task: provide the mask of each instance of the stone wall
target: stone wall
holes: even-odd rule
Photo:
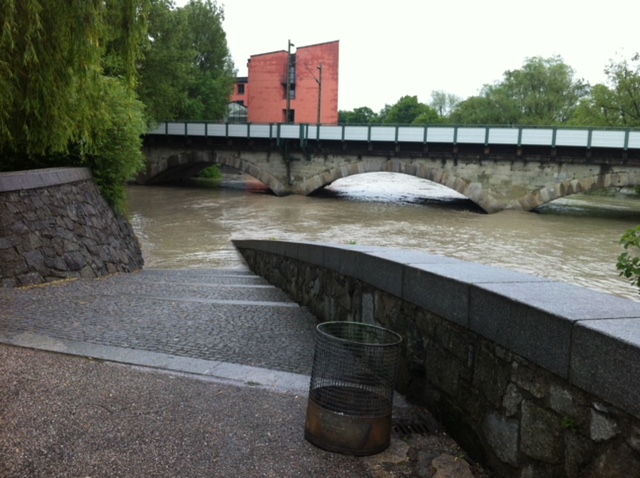
[[[57,168],[0,174],[0,286],[5,287],[25,286],[69,278],[93,278],[117,272],[129,272],[142,268],[143,261],[139,243],[127,218],[115,212],[107,203],[100,193],[88,170],[83,168]]]
[[[251,269],[290,294],[299,303],[308,306],[321,320],[353,320],[381,325],[403,336],[403,354],[398,389],[412,400],[428,406],[472,457],[487,464],[498,477],[534,478],[538,477],[605,478],[640,476],[640,303],[566,284],[515,272],[413,251],[328,244],[246,240],[234,242]]]

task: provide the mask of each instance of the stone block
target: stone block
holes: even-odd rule
[[[373,246],[342,245],[338,244],[328,244],[324,252],[324,259],[323,266],[328,269],[343,275],[357,278],[360,270],[360,263],[364,260],[363,253],[384,250],[385,248]]]
[[[401,264],[420,264],[441,263],[456,264],[463,263],[463,261],[445,256],[432,254],[415,250],[406,250],[389,248],[378,252],[369,252],[366,254],[385,259],[392,260]]]
[[[590,438],[596,442],[609,440],[618,434],[620,431],[619,427],[615,420],[597,411],[592,409],[589,430]]]
[[[456,323],[468,327],[469,323],[469,287],[473,284],[491,283],[500,284],[516,282],[539,282],[545,280],[534,276],[521,273],[463,261],[449,259],[432,263],[410,264],[406,266],[403,281],[403,291],[402,298]]]
[[[640,318],[625,318],[604,320],[582,321],[577,324],[574,330],[571,351],[571,365],[570,382],[583,389],[640,418],[640,389],[637,384],[640,376]]]
[[[496,412],[491,412],[486,415],[483,424],[483,432],[491,448],[500,460],[513,466],[518,466],[518,445],[519,425],[517,420],[506,418]]]
[[[398,297],[402,297],[402,279],[404,266],[397,262],[371,254],[358,253],[357,257],[354,264],[355,271],[353,277],[359,280]]]
[[[286,248],[291,244],[283,241],[257,240],[237,240],[232,240],[232,242],[237,249],[254,249],[260,251],[284,256]]]
[[[520,436],[520,450],[527,455],[535,459],[554,464],[562,462],[564,448],[560,417],[536,405],[532,401],[525,400],[522,404],[522,412]]]
[[[285,251],[285,256],[318,266],[322,266],[324,262],[324,248],[321,244],[306,242],[299,242],[295,243],[284,243],[287,244]]]
[[[571,341],[571,335],[574,324],[581,320],[594,320],[602,318],[625,317],[640,317],[640,303],[612,296],[569,284],[542,280],[538,281],[506,283],[476,283],[471,287],[469,308],[469,327],[474,331],[558,375],[563,378],[568,378]]]

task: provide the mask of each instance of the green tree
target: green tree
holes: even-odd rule
[[[431,99],[429,106],[435,110],[440,118],[448,118],[450,115],[461,101],[461,98],[453,94],[440,90],[436,90],[431,92]]]
[[[5,0],[0,11],[0,22],[3,26],[0,44],[0,170],[29,169],[46,166],[89,165],[107,198],[114,204],[120,205],[123,197],[124,179],[142,165],[139,138],[145,131],[141,102],[137,102],[132,87],[135,83],[135,59],[139,57],[139,43],[143,33],[146,0]],[[104,74],[110,68],[118,77],[109,77]]]
[[[473,96],[459,103],[449,116],[449,121],[453,123],[460,124],[507,124],[510,122],[491,99],[485,96]]]
[[[174,9],[171,0],[151,0],[152,4],[149,19],[149,42],[141,65],[139,94],[152,120],[186,119],[191,120],[219,120],[225,116],[235,80],[235,72],[226,41],[226,35],[222,27],[224,12],[213,0],[193,0],[183,8]]]
[[[99,78],[98,85],[90,91],[90,100],[95,108],[91,120],[89,135],[90,140],[82,155],[82,162],[91,168],[94,178],[106,198],[119,209],[123,209],[126,202],[126,193],[125,184],[144,168],[145,160],[142,150],[141,136],[148,130],[144,112],[144,106],[138,99],[134,91],[125,84],[121,79],[103,76]]]
[[[371,108],[367,107],[360,107],[350,111],[339,111],[339,124],[369,124],[375,122],[377,115]]]
[[[589,93],[589,87],[585,82],[574,78],[574,70],[558,56],[549,58],[535,57],[526,59],[521,69],[505,71],[502,81],[484,86],[477,100],[470,101],[473,97],[461,103],[451,115],[459,123],[545,125],[565,124],[572,116],[578,103]]]
[[[0,120],[0,148],[3,154],[20,153],[35,155],[65,152],[71,140],[80,137],[80,117],[84,112],[80,93],[99,71],[101,58],[100,39],[104,29],[100,22],[101,8],[100,2],[76,0],[51,0],[45,4],[38,0],[5,0],[0,11],[0,23],[3,27],[0,39]]]
[[[390,107],[383,119],[383,123],[390,124],[410,124],[416,122],[425,123],[439,120],[437,112],[432,108],[425,104],[419,102],[416,96],[402,96],[398,102]]]
[[[611,61],[605,70],[608,78],[607,84],[598,84],[593,87],[589,96],[581,101],[571,122],[573,124],[588,126],[615,127],[635,127],[640,126],[640,54],[635,53],[630,62],[626,60],[618,62]]]

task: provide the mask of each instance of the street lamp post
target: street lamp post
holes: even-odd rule
[[[288,48],[287,67],[286,94],[286,124],[291,122],[290,114],[291,106],[291,97],[290,99],[291,93],[291,47],[295,45],[288,39]]]
[[[317,124],[320,125],[321,123],[321,116],[322,94],[322,77],[323,67],[321,63],[317,68],[318,68],[319,72],[319,76],[318,83],[319,87],[318,94],[318,101]]]

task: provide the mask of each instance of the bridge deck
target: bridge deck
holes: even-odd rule
[[[255,139],[284,140],[297,140],[303,146],[314,141],[331,141],[373,143],[448,144],[452,145],[513,146],[519,147],[526,146],[561,147],[595,149],[640,150],[640,130],[614,129],[538,127],[473,126],[451,125],[420,125],[412,126],[390,125],[365,125],[359,126],[341,125],[279,124],[241,124],[193,122],[164,122],[148,133],[149,136],[183,136],[195,138]]]

